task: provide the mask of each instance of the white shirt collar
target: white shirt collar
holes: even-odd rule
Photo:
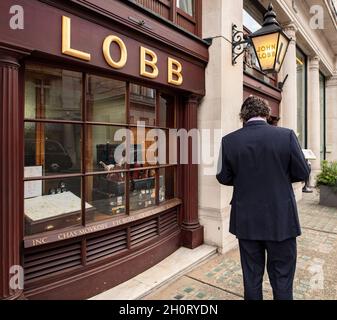
[[[250,119],[246,122],[257,121],[262,121],[266,122],[268,121],[264,118],[260,117],[254,117]]]

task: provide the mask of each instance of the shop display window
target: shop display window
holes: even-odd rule
[[[24,184],[25,236],[72,227],[79,227],[120,216],[134,215],[139,211],[156,206],[176,197],[176,165],[158,161],[157,130],[162,129],[168,142],[168,128],[176,128],[176,98],[153,89],[111,78],[27,63],[25,74],[24,166]],[[143,134],[137,126],[138,121],[142,121]],[[141,133],[146,136],[140,138]]]

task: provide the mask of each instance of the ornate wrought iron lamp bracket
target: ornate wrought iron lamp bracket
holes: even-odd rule
[[[237,25],[233,24],[232,27],[232,65],[236,65],[237,63],[237,59],[247,50],[247,46],[250,45],[250,40],[248,36],[244,34],[244,32],[238,29]]]

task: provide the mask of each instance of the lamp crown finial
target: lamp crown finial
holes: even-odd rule
[[[268,11],[266,13],[264,17],[264,21],[263,26],[265,26],[273,24],[279,25],[278,21],[276,20],[276,16],[277,16],[274,10],[273,4],[271,2],[268,7]]]

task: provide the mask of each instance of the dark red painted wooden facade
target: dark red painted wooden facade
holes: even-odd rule
[[[0,182],[0,254],[1,258],[0,279],[0,299],[26,298],[31,299],[82,299],[97,294],[130,278],[152,266],[182,246],[194,248],[203,243],[203,231],[198,218],[198,165],[178,165],[177,198],[168,205],[159,206],[156,212],[142,219],[64,240],[31,246],[24,236],[23,227],[24,216],[23,199],[23,170],[24,166],[23,127],[24,85],[23,76],[25,63],[32,60],[66,67],[74,66],[88,72],[98,72],[171,92],[177,96],[179,101],[178,115],[180,128],[192,129],[197,127],[197,111],[199,100],[205,93],[205,70],[208,60],[208,47],[203,41],[142,10],[124,1],[82,0],[61,1],[43,0],[19,0],[25,11],[25,27],[22,31],[9,29],[9,7],[19,3],[11,0],[1,0],[0,5],[0,144],[1,149]],[[112,70],[102,58],[102,40],[109,34],[119,35],[125,42],[129,52],[129,63],[121,70]],[[74,47],[92,53],[92,61],[86,62],[63,55],[61,51],[61,20],[63,14],[72,19],[72,42]],[[152,80],[139,76],[139,45],[155,50],[159,59],[158,66],[161,71],[159,78]],[[184,84],[179,87],[167,83],[167,56],[180,60],[184,66]],[[10,268],[14,265],[22,265],[25,270],[25,285],[23,290],[10,288]],[[200,34],[200,25],[195,20],[193,33]],[[96,256],[97,250],[107,253],[102,259]],[[135,19],[144,20],[145,26],[136,25]],[[112,248],[106,243],[118,243]],[[175,19],[180,21],[178,12]],[[201,1],[197,1],[199,11]]]

